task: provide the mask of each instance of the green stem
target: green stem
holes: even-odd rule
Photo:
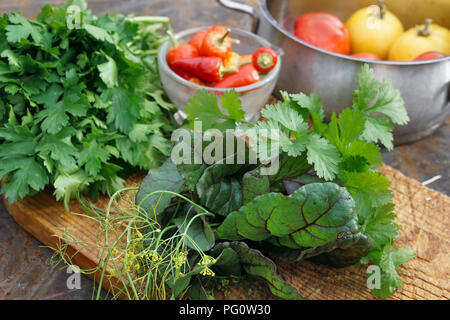
[[[167,24],[170,23],[170,19],[168,17],[158,16],[137,16],[139,17],[134,17],[126,18],[130,21],[134,22],[153,23],[163,23]]]

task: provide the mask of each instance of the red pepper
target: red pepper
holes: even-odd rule
[[[230,30],[222,26],[212,26],[206,34],[204,38],[200,52],[201,55],[206,56],[218,56],[226,59],[226,54],[231,51],[232,47],[233,40],[229,37]]]
[[[200,79],[195,77],[192,77],[188,80],[191,82],[198,85],[202,86],[206,86],[206,83]]]
[[[209,31],[210,30],[209,28],[200,31],[195,34],[193,38],[189,41],[189,44],[195,47],[200,51],[201,50],[203,41],[206,35]]]
[[[197,48],[189,44],[180,44],[174,48],[169,51],[166,59],[169,66],[173,66],[173,63],[178,60],[185,59],[193,58],[199,56],[199,52]]]
[[[202,80],[206,82],[216,82],[222,79],[224,73],[228,72],[232,72],[234,70],[228,70],[223,67],[222,59],[219,57],[197,57],[195,58],[185,59],[181,59],[174,62],[173,65],[174,68],[185,71]]]
[[[245,86],[255,83],[261,80],[258,72],[252,64],[248,64],[241,67],[237,73],[232,73],[226,76],[220,81],[213,86],[216,88],[233,88]]]
[[[241,56],[235,52],[228,52],[223,60],[223,64],[225,68],[229,69],[233,69],[237,70],[242,66],[246,64],[251,64],[252,62],[252,57],[251,55]]]
[[[276,65],[278,60],[278,56],[275,50],[272,49],[268,47],[262,47],[254,52],[252,58],[253,62],[253,66],[260,72],[263,73],[267,73],[274,69]]]

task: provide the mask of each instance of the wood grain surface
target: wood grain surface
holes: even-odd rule
[[[448,235],[450,224],[450,198],[436,191],[424,187],[417,181],[406,177],[398,171],[388,166],[383,166],[382,171],[390,180],[396,206],[397,221],[402,230],[396,245],[413,249],[416,253],[417,257],[399,268],[399,273],[404,282],[402,288],[391,299],[450,299],[449,277],[450,273],[450,246]],[[62,204],[55,201],[51,192],[45,191],[11,205],[5,202],[5,206],[18,224],[47,246],[55,248],[60,245],[58,236],[68,231],[81,240],[91,243],[96,243],[98,235],[97,224],[91,220],[66,212]],[[336,269],[310,262],[306,261],[297,264],[278,262],[279,271],[287,281],[295,286],[307,299],[374,299],[366,286],[366,269],[362,267],[350,267],[342,269]],[[72,258],[72,262],[83,269],[96,267],[101,250],[70,245],[67,252]],[[249,286],[239,286],[232,289],[230,296],[224,297],[219,294],[219,298],[228,299],[275,299],[261,282]],[[143,177],[133,177],[128,180],[128,185],[138,185]],[[71,202],[72,212],[82,212],[76,202]],[[102,198],[98,205],[105,204],[108,199]],[[105,282],[106,289],[110,289],[109,283]]]

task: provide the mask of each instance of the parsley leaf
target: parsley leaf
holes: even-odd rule
[[[6,177],[2,191],[11,203],[50,184],[55,187],[55,196],[67,204],[71,197],[80,192],[89,192],[94,199],[101,193],[111,193],[123,186],[123,176],[129,172],[159,166],[170,151],[171,145],[169,137],[174,125],[168,112],[174,107],[165,97],[157,66],[157,49],[164,39],[163,29],[171,27],[167,19],[147,17],[143,20],[119,14],[107,15],[99,18],[93,15],[84,0],[71,0],[59,7],[44,5],[34,21],[26,19],[19,13],[6,14],[0,18],[0,179]],[[67,21],[72,18],[67,8],[74,3],[80,8],[82,18],[80,28],[71,28]],[[28,182],[25,178],[27,174],[31,177]]]

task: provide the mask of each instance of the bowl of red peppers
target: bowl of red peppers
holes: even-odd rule
[[[160,47],[158,55],[158,65],[161,79],[166,92],[170,99],[179,109],[178,116],[185,118],[183,111],[188,100],[200,89],[204,89],[214,93],[219,96],[228,90],[234,90],[238,93],[246,115],[246,121],[254,122],[259,119],[259,113],[273,92],[280,73],[283,51],[273,46],[266,40],[254,34],[243,30],[217,25],[186,30],[170,36],[172,39],[167,41]]]

